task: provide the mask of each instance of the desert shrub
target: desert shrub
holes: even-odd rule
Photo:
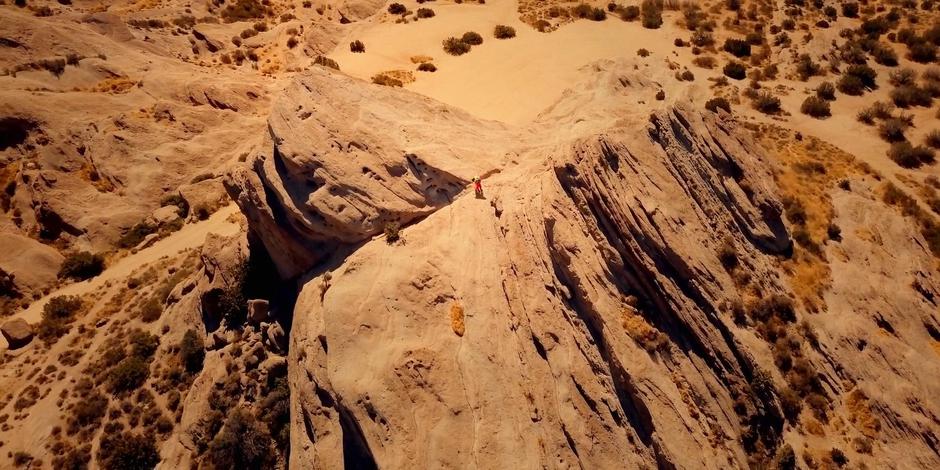
[[[915,85],[917,78],[917,72],[909,68],[905,68],[893,71],[889,75],[889,83],[895,87]]]
[[[705,104],[705,108],[713,112],[717,112],[719,108],[724,110],[729,113],[731,112],[731,107],[729,102],[726,98],[720,97],[715,97],[708,100]]]
[[[535,26],[536,30],[540,32],[547,32],[551,31],[551,23],[543,19],[538,19],[540,20],[536,21]]]
[[[877,88],[876,80],[877,74],[874,69],[866,65],[860,64],[852,64],[846,70],[845,75],[857,77],[865,88],[873,90]]]
[[[470,45],[455,37],[451,37],[446,39],[442,42],[444,51],[449,54],[457,56],[462,55],[470,51],[471,47]]]
[[[222,19],[227,23],[242,21],[264,17],[268,10],[257,0],[237,0],[224,8],[221,12]]]
[[[478,33],[470,31],[463,34],[461,38],[461,41],[466,44],[473,45],[479,45],[483,43],[483,37]]]
[[[751,44],[744,40],[729,38],[724,41],[723,50],[737,57],[746,57],[751,55]]]
[[[930,107],[934,99],[928,91],[913,85],[905,85],[895,88],[890,92],[890,96],[894,104],[900,108],[907,108],[911,106],[917,106]]]
[[[802,401],[798,394],[793,391],[792,389],[786,388],[779,394],[782,410],[787,420],[792,423],[796,422],[802,407]]]
[[[76,402],[74,406],[71,410],[71,416],[68,420],[68,434],[76,434],[80,429],[87,427],[97,427],[106,413],[109,401],[105,396],[94,390],[91,394]]]
[[[924,138],[924,142],[926,145],[935,149],[940,149],[940,130],[936,129],[929,132]]]
[[[388,13],[395,15],[403,14],[408,10],[403,4],[397,3],[391,3],[387,9]]]
[[[661,101],[665,99],[665,91],[661,89],[659,90],[658,90],[655,96],[655,98],[657,101]]]
[[[879,134],[886,142],[900,142],[906,140],[904,133],[909,126],[907,123],[902,120],[895,118],[890,118],[883,121],[879,128]]]
[[[104,270],[104,260],[102,256],[85,251],[80,251],[68,255],[63,262],[58,273],[58,277],[79,280],[85,280],[99,275]]]
[[[723,67],[723,71],[724,75],[732,79],[739,80],[743,80],[746,76],[746,66],[739,62],[729,62]]]
[[[712,69],[716,66],[716,61],[714,57],[708,56],[701,56],[693,59],[693,64],[699,67],[707,69]]]
[[[870,52],[876,63],[887,66],[893,67],[898,65],[898,58],[896,52],[888,46],[882,45],[880,43]]]
[[[116,470],[147,469],[154,468],[160,461],[159,453],[152,436],[146,436],[129,432],[124,432],[114,435],[106,435],[102,437],[98,454],[98,460],[103,470]]]
[[[144,384],[149,376],[149,364],[143,359],[134,355],[125,358],[112,368],[108,375],[109,389],[112,393],[117,394],[134,390],[138,388]]]
[[[829,102],[816,96],[808,96],[801,105],[801,112],[815,118],[827,117],[831,115]]]
[[[339,64],[334,60],[330,58],[320,55],[318,55],[314,61],[314,64],[323,66],[335,69],[335,70],[339,70]]]
[[[662,13],[662,3],[655,0],[644,0],[641,5],[642,24],[644,28],[653,29],[657,29],[663,24]]]
[[[360,40],[356,40],[350,43],[350,51],[354,53],[364,53],[365,51],[365,45]]]
[[[922,146],[915,147],[906,141],[893,143],[888,151],[889,158],[900,166],[906,168],[917,168],[925,164],[929,164],[935,161],[934,151],[928,147]]]
[[[714,44],[714,39],[713,35],[709,32],[705,31],[696,31],[691,35],[690,42],[694,45],[700,47],[706,47]]]
[[[201,335],[195,330],[191,329],[186,331],[179,345],[179,353],[180,361],[189,373],[193,373],[201,371],[205,355],[204,343]]]
[[[727,237],[722,243],[718,251],[718,256],[719,260],[726,271],[731,271],[738,267],[739,263],[738,255],[731,239]]]
[[[126,231],[117,242],[117,245],[122,248],[132,248],[140,244],[147,236],[156,232],[158,228],[145,222],[141,222],[136,224]]]
[[[417,68],[418,71],[430,72],[434,72],[437,70],[436,66],[432,63],[428,62],[424,62],[424,63],[419,64]]]
[[[420,8],[416,10],[416,17],[422,19],[435,17],[435,13],[432,9],[428,8]]]
[[[515,37],[516,33],[515,29],[509,26],[503,25],[497,25],[494,29],[494,37],[498,39],[507,39]]]
[[[634,5],[630,5],[623,8],[620,13],[620,18],[625,21],[635,21],[640,15],[640,8]]]
[[[937,48],[934,44],[924,41],[920,41],[908,47],[908,57],[912,60],[919,63],[930,63],[937,60]]]
[[[875,120],[875,116],[870,108],[864,108],[858,112],[856,116],[856,120],[862,123],[869,125],[873,125]]]
[[[642,48],[637,50],[637,55],[640,57],[647,57],[651,54],[650,53],[647,49],[644,48]]]
[[[65,335],[69,331],[74,315],[82,308],[82,302],[80,298],[73,296],[57,296],[50,299],[43,308],[40,322],[37,328],[37,333],[40,338],[48,342],[59,338]]]
[[[228,416],[222,428],[209,444],[205,459],[215,468],[266,468],[270,466],[274,457],[271,451],[271,438],[267,431],[248,411],[238,408]]]
[[[388,244],[392,244],[400,239],[400,225],[396,222],[390,222],[385,225],[384,230],[385,237]]]
[[[145,360],[151,358],[155,353],[159,346],[159,338],[154,335],[135,327],[128,335],[128,342],[130,346],[130,353],[135,356]]]
[[[796,70],[799,77],[802,81],[806,81],[810,77],[821,74],[821,67],[816,63],[812,59],[808,54],[801,54],[798,59]]]
[[[854,18],[858,16],[859,7],[858,3],[854,2],[846,2],[841,4],[841,11],[843,16],[851,18]]]
[[[299,42],[296,36],[290,36],[288,39],[287,44],[286,42],[287,47],[292,49],[297,46]]]
[[[162,301],[151,297],[142,304],[140,311],[140,320],[147,323],[155,322],[162,315],[163,309]]]
[[[754,98],[752,102],[754,109],[766,114],[777,114],[780,110],[780,99],[774,96],[770,93],[766,91],[762,91]]]
[[[242,39],[247,39],[255,36],[259,33],[257,31],[251,28],[250,28],[243,30],[238,36]]]
[[[688,70],[684,70],[679,76],[680,80],[685,81],[694,81],[695,78],[693,73],[692,72]]]
[[[821,83],[816,89],[816,96],[824,100],[830,101],[835,100],[835,85],[831,82],[826,81]]]
[[[840,449],[836,448],[832,448],[830,452],[830,457],[833,462],[839,467],[843,467],[848,464],[848,459],[845,455]]]

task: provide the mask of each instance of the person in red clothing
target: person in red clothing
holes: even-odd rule
[[[481,199],[484,197],[483,192],[481,181],[478,177],[474,177],[472,181],[473,181],[474,189],[476,197]]]

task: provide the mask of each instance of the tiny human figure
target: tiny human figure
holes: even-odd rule
[[[480,199],[484,198],[482,186],[481,181],[478,177],[474,177],[472,181],[473,181],[474,189],[476,197]]]

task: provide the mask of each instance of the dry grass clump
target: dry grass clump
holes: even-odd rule
[[[320,55],[318,55],[314,61],[314,65],[319,65],[337,70],[340,70],[339,64],[334,60],[330,58]]]
[[[652,353],[665,350],[669,344],[668,337],[657,329],[648,323],[646,319],[641,315],[632,307],[624,307],[621,311],[622,326],[627,334],[638,344],[648,352]]]
[[[372,77],[372,82],[379,85],[395,87],[402,87],[404,83],[399,79],[391,76],[385,73],[381,73]]]
[[[821,83],[816,89],[816,96],[824,100],[831,101],[835,100],[835,85],[831,82],[826,81]]]
[[[464,311],[461,305],[455,302],[450,306],[450,313],[451,327],[455,334],[461,337],[465,334],[465,328]]]
[[[693,64],[699,67],[706,69],[712,69],[716,66],[716,61],[714,57],[710,56],[700,56],[693,59]]]

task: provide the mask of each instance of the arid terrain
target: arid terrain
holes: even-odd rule
[[[586,468],[940,469],[940,92],[940,2],[933,0],[634,0],[584,3],[553,0],[204,0],[0,0],[0,469],[239,469]]]

